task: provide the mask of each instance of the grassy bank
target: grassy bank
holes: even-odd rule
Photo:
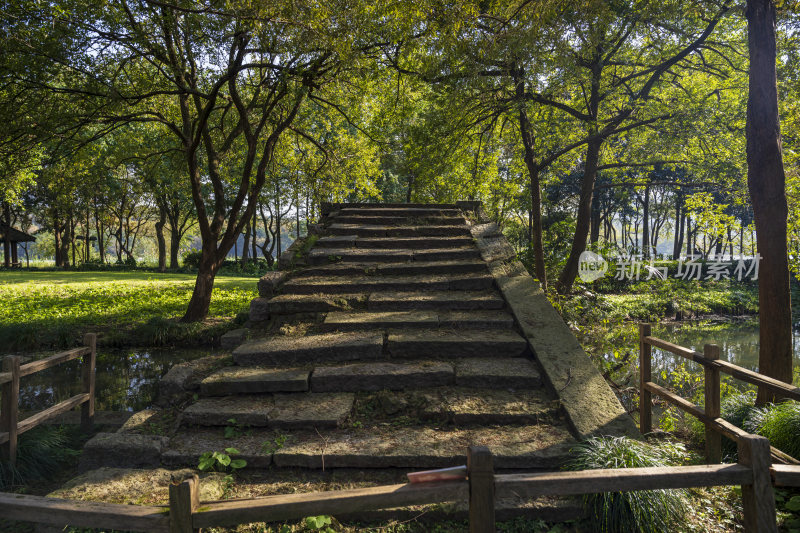
[[[157,345],[174,341],[189,342],[204,342],[216,336],[229,327],[230,319],[247,310],[250,301],[256,294],[256,278],[240,276],[217,276],[208,318],[204,324],[183,325],[174,323],[184,313],[193,289],[195,278],[193,274],[171,273],[164,274],[138,271],[122,272],[0,271],[0,341],[6,351],[20,351],[50,348],[62,348],[77,344],[85,331],[99,332],[99,343],[106,346]]]

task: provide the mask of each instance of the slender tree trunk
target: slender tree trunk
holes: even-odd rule
[[[591,223],[590,240],[591,244],[596,244],[599,240],[601,217],[600,195],[593,195],[591,217]]]
[[[245,228],[242,254],[241,259],[241,266],[243,269],[246,268],[249,259],[250,245],[250,225],[248,220],[245,224]]]
[[[53,220],[54,234],[55,256],[55,267],[61,267],[62,265],[61,244],[60,240],[61,234],[61,228],[58,217],[58,211],[54,210]]]
[[[559,292],[563,294],[570,292],[578,271],[580,255],[585,250],[590,224],[592,199],[602,141],[596,138],[587,144],[587,148],[584,172],[581,187],[581,192],[579,201],[575,233],[572,242],[571,251],[557,284]]]
[[[644,258],[649,258],[651,254],[650,237],[650,218],[649,214],[650,200],[650,187],[648,183],[644,190],[643,207],[642,236],[642,253]]]
[[[685,218],[682,207],[683,202],[682,191],[678,189],[675,195],[675,224],[673,250],[673,260],[677,260],[681,252],[684,230]]]
[[[251,252],[252,260],[254,263],[258,263],[257,246],[257,214],[258,213],[254,212],[251,222],[250,231],[252,232],[251,239]]]
[[[222,262],[214,257],[215,253],[204,250],[201,255],[195,287],[186,312],[182,320],[184,322],[192,322],[204,320],[208,313],[216,275],[222,263]]]
[[[747,145],[748,183],[754,212],[758,250],[762,257],[759,267],[759,303],[760,337],[759,372],[768,376],[788,383],[792,383],[792,329],[787,240],[787,208],[778,105],[776,65],[775,6],[771,0],[748,0],[745,13],[748,21],[748,39],[750,67],[746,131]],[[774,399],[774,395],[764,388],[759,388],[757,403],[763,404]]]
[[[100,258],[100,263],[103,264],[105,263],[105,253],[104,230],[103,223],[101,222],[96,198],[95,197],[94,204],[94,209],[95,225],[97,233],[98,245],[98,250]]]
[[[166,242],[164,234],[164,226],[166,225],[167,217],[167,211],[163,205],[159,205],[159,219],[155,224],[156,233],[158,248],[158,268],[160,272],[166,272]]]
[[[10,233],[11,221],[10,208],[8,202],[3,202],[3,222],[5,226],[3,247],[4,253],[4,266],[8,269],[11,265],[11,248]]]

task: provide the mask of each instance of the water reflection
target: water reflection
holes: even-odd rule
[[[103,351],[97,354],[96,390],[96,410],[137,411],[152,405],[157,391],[157,382],[174,364],[222,352],[206,349],[135,349]],[[72,361],[21,379],[20,388],[20,410],[41,410],[81,392],[81,370],[79,361]]]

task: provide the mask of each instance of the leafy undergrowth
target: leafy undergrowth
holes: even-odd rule
[[[256,279],[245,277],[217,277],[209,312],[210,320],[203,324],[177,324],[176,320],[184,313],[194,286],[194,276],[187,274],[162,274],[143,272],[1,272],[0,277],[0,343],[9,351],[68,347],[78,343],[84,332],[95,331],[100,333],[99,344],[117,346],[137,344],[159,345],[196,338],[211,338],[224,330],[220,319],[234,317],[245,310],[256,293]]]

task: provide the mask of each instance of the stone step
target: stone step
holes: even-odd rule
[[[283,394],[235,396],[201,399],[185,408],[181,415],[181,424],[191,426],[228,426],[243,431],[248,427],[268,427],[280,429],[326,428],[339,427],[350,415],[354,402],[354,395],[350,393],[287,393]]]
[[[285,283],[281,288],[282,294],[321,294],[344,293],[371,293],[377,291],[419,290],[479,290],[488,289],[493,286],[493,277],[488,273],[468,273],[453,275],[390,276],[375,276],[329,277],[318,276],[295,278]]]
[[[377,263],[337,263],[307,267],[297,273],[295,277],[318,276],[347,276],[367,274],[378,275],[410,275],[433,274],[457,274],[479,272],[488,272],[485,261],[423,261],[376,264]]]
[[[431,237],[359,237],[355,235],[333,235],[323,237],[317,240],[314,245],[315,248],[343,248],[376,249],[443,249],[473,246],[474,242],[471,236]]]
[[[418,226],[398,226],[341,224],[333,223],[325,230],[332,235],[345,235],[343,236],[355,235],[359,237],[414,237],[437,236],[462,236],[471,235],[469,227],[465,225],[440,225]]]
[[[341,224],[378,225],[383,225],[392,226],[428,224],[433,225],[462,225],[466,222],[463,216],[443,216],[439,215],[425,216],[420,217],[416,216],[392,215],[337,215],[331,218],[332,222]]]
[[[301,365],[322,361],[329,362],[359,360],[374,360],[383,358],[383,332],[347,332],[302,336],[292,336],[280,335],[248,341],[234,350],[233,359],[236,364],[243,366],[278,366]]]
[[[257,394],[279,392],[295,392],[308,390],[308,381],[310,370],[304,369],[282,369],[254,367],[230,366],[217,371],[203,379],[200,384],[200,393],[205,396],[222,396],[236,394]]]
[[[511,390],[441,386],[436,388],[424,388],[419,390],[363,392],[357,395],[353,418],[353,422],[365,424],[378,421],[427,420],[444,424],[454,424],[458,426],[481,425],[511,425],[548,423],[557,419],[560,407],[543,389]]]
[[[295,294],[279,295],[268,300],[267,307],[269,314],[279,314],[316,313],[331,311],[351,310],[365,305],[367,294],[360,294],[311,295]]]
[[[526,358],[493,357],[445,360],[426,360],[406,363],[386,362],[358,363],[342,365],[316,366],[310,377],[311,390],[315,392],[351,392],[389,390],[411,390],[450,385],[478,389],[499,389],[517,391],[521,390],[540,389],[542,385],[541,375],[533,360]]]
[[[540,370],[535,362],[529,358],[511,358],[490,356],[492,357],[468,358],[461,359],[454,362],[456,385],[464,387],[503,388],[512,390],[535,389],[543,386]]]
[[[493,453],[495,469],[556,469],[567,459],[569,451],[577,443],[562,422],[554,422],[549,424],[463,428],[415,426],[409,427],[376,426],[331,429],[321,433],[311,429],[277,433],[273,430],[255,429],[235,439],[225,439],[219,429],[199,429],[182,431],[172,438],[162,454],[162,462],[168,466],[196,466],[198,456],[210,450],[221,450],[234,445],[241,453],[236,457],[247,460],[247,469],[256,469],[269,467],[322,469],[343,468],[402,468],[429,469],[465,465],[466,448],[471,445],[487,445]]]
[[[442,311],[422,310],[420,311],[351,312],[331,312],[327,314],[321,327],[327,331],[354,331],[367,329],[436,327],[479,328],[513,328],[513,318],[510,314],[503,311]]]
[[[429,291],[407,292],[388,292],[371,294],[367,302],[367,309],[371,311],[427,310],[495,310],[504,308],[505,302],[497,291],[490,290],[488,291]]]
[[[371,249],[349,248],[317,248],[310,251],[307,258],[309,264],[317,265],[335,262],[347,262],[370,263],[418,261],[453,261],[476,260],[481,258],[480,251],[472,245],[468,247],[457,247],[441,249]]]
[[[391,358],[412,358],[417,359],[435,357],[520,357],[527,351],[527,341],[513,330],[456,330],[436,329],[434,330],[404,330],[389,332],[387,348]]]
[[[348,207],[340,209],[337,216],[398,216],[414,218],[417,217],[442,216],[456,217],[463,216],[460,210],[456,208],[449,208],[438,206],[429,206],[425,207],[376,207],[368,208],[364,207],[350,208]]]
[[[316,392],[365,391],[415,389],[448,385],[455,383],[455,372],[452,364],[438,361],[422,361],[413,363],[388,363],[384,362],[370,363],[360,363],[336,366],[321,366],[314,369],[311,378],[312,389]]]

